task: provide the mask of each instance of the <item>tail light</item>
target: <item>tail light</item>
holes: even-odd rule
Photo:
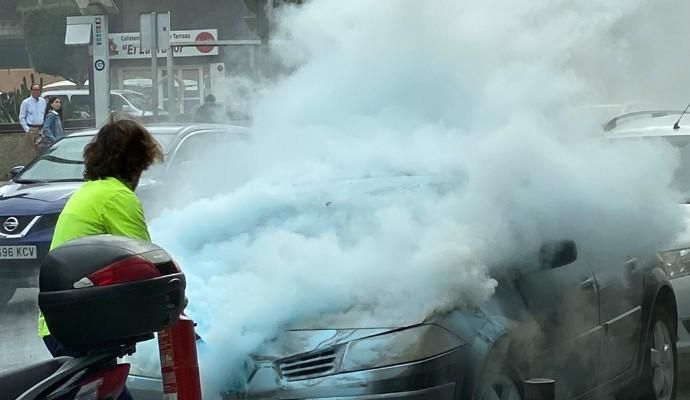
[[[78,399],[83,398],[88,398],[100,400],[108,400],[118,398],[124,389],[130,366],[129,364],[119,364],[103,371],[100,371],[94,375],[90,376],[79,383],[79,391],[74,398]]]
[[[74,283],[74,288],[79,288],[97,286],[105,286],[123,283],[150,279],[162,276],[158,268],[148,260],[140,256],[133,256],[117,262],[99,270]]]

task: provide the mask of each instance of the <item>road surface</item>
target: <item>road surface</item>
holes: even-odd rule
[[[36,332],[37,306],[38,289],[19,289],[6,308],[0,312],[0,370],[30,363],[50,357],[42,342],[38,337]],[[684,388],[676,400],[690,400],[690,363],[690,359],[681,361],[679,376]]]
[[[0,311],[0,370],[14,366],[23,365],[50,357],[41,340],[37,335],[36,321],[38,313],[37,301],[38,289],[19,289],[6,308]]]

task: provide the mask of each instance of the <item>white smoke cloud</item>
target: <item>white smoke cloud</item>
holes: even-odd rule
[[[226,156],[211,163],[222,179],[221,195],[196,201],[183,209],[166,211],[151,224],[153,240],[170,250],[182,265],[189,279],[190,312],[204,337],[202,374],[208,390],[242,383],[243,363],[248,354],[289,324],[320,319],[325,329],[335,315],[363,325],[398,326],[417,321],[434,312],[481,303],[491,296],[496,284],[490,270],[535,252],[544,240],[575,238],[582,252],[617,260],[632,253],[652,251],[671,241],[681,224],[671,206],[677,195],[669,186],[677,160],[673,150],[660,144],[632,143],[607,144],[590,139],[600,122],[569,107],[586,101],[590,89],[582,77],[568,67],[569,56],[634,10],[640,1],[554,1],[512,0],[468,1],[440,0],[422,4],[391,0],[350,0],[341,2],[315,1],[282,12],[276,56],[296,70],[255,99],[250,142],[228,149]]]

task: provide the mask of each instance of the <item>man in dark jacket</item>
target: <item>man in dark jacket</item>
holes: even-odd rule
[[[196,122],[204,122],[208,123],[221,122],[225,119],[224,118],[222,107],[216,103],[216,99],[214,95],[210,94],[205,98],[205,103],[198,108],[196,118]]]

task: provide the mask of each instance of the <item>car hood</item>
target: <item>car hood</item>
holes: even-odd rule
[[[407,316],[392,318],[382,315],[375,315],[357,312],[350,312],[341,314],[329,315],[310,321],[297,322],[288,324],[277,338],[263,345],[261,349],[255,353],[253,357],[263,360],[274,360],[301,353],[316,351],[358,339],[420,324],[426,322],[435,322],[439,319],[443,319],[442,315],[434,316],[424,319]]]
[[[82,183],[80,182],[57,182],[53,183],[36,183],[28,184],[10,183],[0,188],[0,214],[26,215],[57,213],[61,211],[68,199]]]

